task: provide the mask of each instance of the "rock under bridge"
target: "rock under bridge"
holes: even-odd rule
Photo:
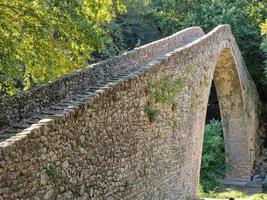
[[[258,123],[259,98],[253,82],[249,75],[229,26],[222,24],[206,35],[199,27],[188,28],[173,35],[113,58],[93,65],[59,79],[23,92],[0,103],[0,199],[137,199],[186,199],[197,195],[206,112],[211,85],[214,80],[218,96],[224,132],[225,148],[228,153],[226,161],[230,167],[226,178],[233,180],[249,181],[254,160],[254,145]]]

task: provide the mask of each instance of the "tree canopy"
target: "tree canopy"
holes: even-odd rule
[[[264,70],[267,66],[267,24],[266,20],[267,9],[266,0],[152,0],[37,0],[0,0],[0,96],[11,95],[18,91],[27,89],[35,85],[49,81],[71,72],[93,62],[107,58],[168,35],[191,26],[201,26],[206,33],[219,24],[230,24],[234,35],[241,50],[254,81],[261,84],[267,83],[267,79]]]
[[[107,32],[102,26],[111,21],[115,16],[117,12],[123,12],[125,8],[119,0],[101,0],[97,1],[93,0],[63,0],[59,1],[55,0],[1,0],[0,5],[0,91],[4,94],[12,94],[18,90],[22,89],[26,89],[35,84],[42,83],[55,78],[59,77],[83,66],[91,59],[91,53],[103,50],[105,47],[104,43],[108,39],[105,33]]]

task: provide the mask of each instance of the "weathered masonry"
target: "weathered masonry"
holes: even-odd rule
[[[254,144],[258,122],[257,112],[259,103],[257,92],[244,64],[239,50],[228,25],[222,25],[205,35],[199,27],[186,29],[171,36],[136,49],[106,61],[85,68],[75,73],[24,92],[5,100],[0,106],[0,199],[115,199],[131,200],[152,199],[163,199],[182,200],[195,196],[198,188],[201,155],[206,112],[212,79],[214,80],[220,104],[226,149],[228,153],[227,162],[231,167],[227,175],[229,179],[249,181],[254,157]]]

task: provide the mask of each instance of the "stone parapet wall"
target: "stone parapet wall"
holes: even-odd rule
[[[57,80],[49,82],[50,83],[38,86],[6,99],[0,102],[0,131],[9,127],[10,127],[24,119],[27,119],[43,111],[65,99],[76,95],[106,79],[111,78],[123,70],[128,70],[151,60],[162,54],[166,53],[174,49],[185,45],[204,35],[203,31],[198,27],[186,29],[166,38],[157,41],[115,57],[99,63],[91,65],[72,74],[63,77]]]

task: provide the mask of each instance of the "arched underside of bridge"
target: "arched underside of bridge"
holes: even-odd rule
[[[0,145],[0,198],[9,199],[25,199],[30,198],[51,199],[83,199],[182,199],[195,196],[198,188],[203,138],[208,99],[212,80],[214,80],[219,100],[223,124],[226,151],[228,152],[227,162],[230,166],[227,178],[249,181],[254,158],[254,144],[258,123],[257,111],[259,100],[255,87],[245,67],[229,26],[218,27],[206,35],[198,27],[187,29],[169,37],[137,49],[110,60],[95,65],[74,74],[6,100],[0,104],[1,131],[0,136],[5,139]]]
[[[257,122],[255,119],[257,114],[255,109],[251,110],[254,107],[247,107],[244,101],[247,101],[243,95],[245,95],[242,86],[242,81],[239,76],[239,67],[236,61],[231,48],[227,48],[222,50],[217,62],[214,74],[214,79],[216,90],[218,94],[219,103],[220,107],[223,126],[224,139],[226,155],[226,162],[229,167],[227,174],[228,179],[250,180],[254,159],[254,146],[255,130],[257,127]]]

